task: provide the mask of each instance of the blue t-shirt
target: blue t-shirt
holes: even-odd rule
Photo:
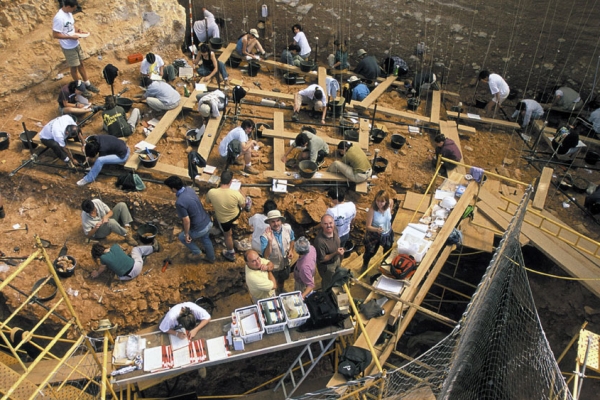
[[[355,100],[360,101],[364,100],[370,93],[370,91],[366,85],[361,83],[362,84],[359,84],[353,89],[352,94],[351,100]]]
[[[205,228],[211,221],[209,216],[193,189],[189,187],[183,187],[177,194],[176,208],[179,218],[190,217],[190,230],[197,230]]]

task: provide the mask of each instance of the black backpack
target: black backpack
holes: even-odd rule
[[[310,313],[310,317],[307,322],[299,327],[298,331],[302,332],[332,326],[342,327],[344,320],[349,316],[340,312],[335,294],[329,289],[324,291],[315,291],[305,298],[305,303]]]
[[[242,87],[238,85],[239,86],[235,86],[232,91],[232,96],[233,100],[235,103],[239,103],[246,95],[246,90]]]
[[[191,178],[193,182],[195,178],[198,174],[198,167],[202,168],[206,167],[207,163],[203,156],[196,151],[191,151],[188,155],[188,174],[190,178]]]
[[[338,372],[343,375],[347,379],[354,379],[366,369],[372,361],[372,355],[370,351],[366,349],[354,346],[347,346],[344,350],[339,359]]]
[[[111,64],[107,64],[103,70],[103,76],[105,80],[109,85],[113,85],[114,81],[118,75],[118,68]]]

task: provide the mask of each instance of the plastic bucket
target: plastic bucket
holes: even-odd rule
[[[53,265],[55,270],[58,276],[65,277],[65,278],[74,275],[75,269],[77,265],[76,259],[73,257],[69,255],[65,255],[64,257],[68,258],[72,263],[72,267],[68,267],[61,265],[58,264],[64,260],[60,260],[62,257],[60,257],[54,260]]]
[[[399,134],[395,134],[391,136],[391,147],[394,149],[401,149],[406,142],[406,138],[403,136]]]
[[[223,42],[221,38],[211,38],[209,42],[210,42],[210,45],[213,50],[218,50],[222,48]]]
[[[0,150],[6,150],[9,146],[10,135],[6,132],[0,132]]]
[[[304,160],[299,163],[299,173],[302,178],[308,179],[312,178],[318,169],[318,167],[316,163],[312,161],[308,160]]]
[[[25,149],[29,149],[28,138],[29,138],[30,142],[37,134],[37,132],[28,130],[23,132],[22,132],[19,137]],[[34,149],[38,146],[38,144],[31,142],[31,148]]]
[[[189,143],[190,146],[197,146],[200,144],[201,140],[201,137],[200,139],[196,139],[196,129],[191,129],[186,132],[186,138]]]
[[[343,258],[345,259],[349,257],[352,253],[354,250],[354,244],[352,240],[347,240],[345,244],[344,245],[344,254]]]
[[[381,173],[385,171],[387,167],[388,163],[387,159],[380,157],[378,157],[374,159],[373,166],[372,168],[374,173]]]
[[[148,154],[147,153],[139,154],[139,158],[142,165],[146,168],[151,168],[155,167],[160,157],[160,153],[158,151],[154,150],[147,150]]]
[[[116,104],[117,102],[117,105],[123,108],[125,112],[129,112],[133,105],[133,101],[130,99],[129,98],[117,97]]]
[[[296,84],[297,74],[288,72],[283,75],[284,82],[288,85],[294,85]]]
[[[588,151],[586,154],[584,159],[587,164],[594,165],[600,160],[600,154],[599,154],[596,152],[592,151]]]
[[[43,288],[34,296],[34,299],[38,301],[44,302],[52,300],[56,295],[58,290],[55,281],[52,279],[45,283]],[[32,288],[32,292],[39,288],[47,278],[42,278],[36,282]]]
[[[344,140],[357,142],[359,139],[359,132],[353,129],[347,129],[343,131],[343,134]]]
[[[381,143],[386,136],[387,134],[386,132],[380,129],[374,129],[371,136],[371,141],[372,139],[373,143],[377,144]]]
[[[248,76],[249,76],[253,77],[257,75],[260,70],[261,67],[259,63],[255,62],[249,62],[248,65]]]
[[[263,137],[263,129],[267,129],[269,130],[273,128],[268,124],[264,123],[259,123],[255,125],[257,126],[256,127],[258,139]]]
[[[137,233],[139,237],[140,242],[147,245],[152,243],[158,233],[158,229],[156,225],[148,223],[145,223],[138,228]]]
[[[308,72],[312,71],[314,67],[314,63],[311,61],[302,61],[300,64],[300,68],[302,72]]]
[[[242,59],[238,57],[231,55],[226,64],[232,68],[238,68],[242,61]]]

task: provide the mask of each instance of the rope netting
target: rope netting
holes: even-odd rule
[[[418,358],[395,370],[386,372],[384,376],[370,377],[344,385],[305,395],[299,398],[322,399],[343,396],[352,398],[352,394],[388,398],[424,398],[473,400],[490,399],[572,399],[546,337],[538,316],[524,266],[524,261],[519,241],[520,229],[525,214],[527,202],[532,192],[531,186],[527,191],[460,322],[447,337]]]

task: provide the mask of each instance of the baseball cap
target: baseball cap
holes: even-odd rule
[[[249,33],[255,37],[257,40],[259,37],[259,35],[257,30],[255,29],[250,29]]]
[[[205,104],[201,104],[199,108],[200,115],[205,118],[209,117],[210,115],[210,107],[209,105],[204,103]]]

